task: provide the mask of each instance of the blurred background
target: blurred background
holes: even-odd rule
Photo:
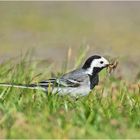
[[[8,2],[0,1],[0,19],[1,17],[0,26],[0,63],[14,57],[19,58],[22,52],[23,54],[29,50],[33,50],[34,59],[37,61],[49,61],[55,64],[55,70],[61,68],[67,56],[69,48],[71,48],[71,57],[69,67],[70,70],[73,66],[76,60],[76,57],[80,50],[81,45],[86,51],[89,47],[86,57],[94,54],[98,54],[112,58],[117,58],[119,61],[119,68],[118,73],[126,79],[131,80],[131,79],[136,80],[140,78],[140,10],[140,2],[115,2],[111,1],[107,2],[53,2],[50,1],[39,2]],[[47,64],[43,66],[47,68]]]

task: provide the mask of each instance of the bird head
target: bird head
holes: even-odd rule
[[[109,66],[109,64],[108,60],[101,56],[97,55],[92,55],[94,56],[89,57],[84,64],[82,68],[85,70],[86,74],[90,75],[94,75],[98,74],[101,70]]]

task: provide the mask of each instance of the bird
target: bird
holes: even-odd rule
[[[99,75],[100,71],[109,66],[109,61],[105,58],[103,56],[97,55],[93,55],[89,57],[81,67],[69,72],[59,77],[55,78],[48,79],[40,82],[39,81],[36,85],[35,83],[26,85],[18,84],[12,84],[0,83],[0,87],[13,87],[22,88],[33,89],[42,90],[46,92],[47,93],[49,92],[53,94],[56,93],[59,95],[68,95],[77,97],[81,96],[85,96],[89,94],[99,82]]]

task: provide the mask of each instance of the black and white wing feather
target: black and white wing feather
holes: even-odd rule
[[[36,84],[32,84],[31,86],[35,86],[33,87],[38,86],[46,89],[51,86],[51,87],[55,88],[53,87],[63,87],[61,88],[66,87],[76,87],[80,86],[80,82],[77,81],[73,79],[67,79],[62,78],[58,79],[51,79],[44,81],[42,81]]]

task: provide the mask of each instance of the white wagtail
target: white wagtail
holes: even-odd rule
[[[93,55],[86,60],[84,64],[81,68],[77,69],[65,74],[59,78],[53,78],[40,82],[36,84],[22,85],[9,84],[5,84],[1,83],[0,86],[15,87],[22,88],[37,89],[41,89],[47,92],[53,93],[57,93],[61,95],[66,95],[79,96],[83,96],[88,95],[91,90],[97,85],[98,85],[99,80],[99,76],[98,75],[101,70],[109,66],[109,62],[104,57],[97,55]]]

